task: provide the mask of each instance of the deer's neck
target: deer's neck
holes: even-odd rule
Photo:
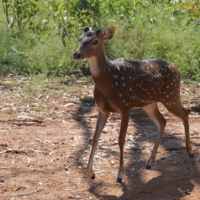
[[[110,62],[108,58],[105,55],[103,49],[99,52],[99,54],[88,59],[91,74],[96,87],[97,87],[100,92],[101,90],[101,93],[106,95],[110,91],[111,81],[111,74],[109,70],[109,66]]]
[[[94,81],[99,79],[100,78],[105,75],[108,69],[108,65],[109,61],[106,57],[103,50],[102,51],[101,50],[97,56],[90,57],[88,60],[90,68],[90,70],[91,74],[94,80]]]

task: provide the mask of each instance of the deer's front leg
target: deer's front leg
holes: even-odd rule
[[[95,177],[95,175],[93,171],[93,159],[95,154],[95,150],[96,150],[100,135],[106,123],[107,119],[109,115],[109,112],[105,113],[103,113],[100,111],[99,110],[97,121],[95,132],[93,138],[92,144],[92,148],[89,160],[87,167],[87,172],[91,179],[94,179]]]
[[[121,127],[119,136],[119,140],[120,156],[120,160],[118,174],[116,182],[120,182],[122,181],[123,171],[123,151],[125,140],[127,128],[129,120],[130,111],[122,114]]]

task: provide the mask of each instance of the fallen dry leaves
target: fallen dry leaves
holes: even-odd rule
[[[97,116],[97,108],[92,97],[93,87],[90,81],[76,83],[68,85],[64,82],[45,78],[42,82],[35,83],[26,77],[2,78],[0,86],[0,160],[0,197],[7,199],[102,199],[119,199],[198,199],[200,195],[200,184],[197,175],[200,171],[200,166],[199,162],[200,154],[199,148],[200,144],[200,118],[198,104],[200,104],[200,91],[199,86],[193,86],[182,83],[181,96],[184,107],[191,109],[190,122],[191,141],[196,157],[191,161],[185,152],[185,145],[184,130],[181,122],[170,113],[160,104],[159,108],[167,120],[167,124],[161,145],[159,147],[155,164],[152,170],[145,170],[145,165],[152,150],[157,130],[155,126],[141,109],[132,110],[126,139],[124,160],[125,166],[124,184],[120,185],[115,182],[119,159],[118,135],[120,127],[120,117],[117,113],[110,116],[101,136],[95,156],[94,167],[97,179],[90,181],[86,175],[86,167],[91,148],[91,144]]]

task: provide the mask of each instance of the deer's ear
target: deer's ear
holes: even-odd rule
[[[107,40],[111,39],[114,35],[115,33],[116,28],[114,26],[110,26],[112,27],[107,28],[103,34],[104,39]]]
[[[92,31],[92,27],[85,27],[84,30],[85,33],[89,31]]]

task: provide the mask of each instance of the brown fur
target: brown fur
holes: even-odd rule
[[[90,28],[85,28],[84,33],[80,38],[80,46],[73,56],[77,60],[88,59],[91,74],[95,84],[94,93],[94,97],[99,109],[98,119],[94,136],[92,149],[87,169],[88,173],[91,178],[94,178],[93,165],[93,159],[95,151],[101,132],[104,127],[110,112],[116,112],[120,114],[122,118],[119,137],[120,157],[120,163],[117,181],[121,183],[123,170],[123,150],[129,118],[130,109],[139,107],[144,109],[147,114],[156,124],[158,128],[158,133],[151,156],[147,164],[147,168],[150,168],[154,161],[158,147],[160,143],[165,126],[166,121],[158,109],[157,102],[163,103],[168,110],[180,118],[183,122],[185,128],[186,142],[186,147],[190,156],[193,156],[189,136],[188,112],[181,106],[180,97],[180,74],[178,68],[172,63],[163,59],[156,59],[137,61],[132,61],[122,58],[112,61],[105,57],[102,45],[113,37],[115,32],[115,27],[109,27],[104,33],[100,30],[94,31]]]

